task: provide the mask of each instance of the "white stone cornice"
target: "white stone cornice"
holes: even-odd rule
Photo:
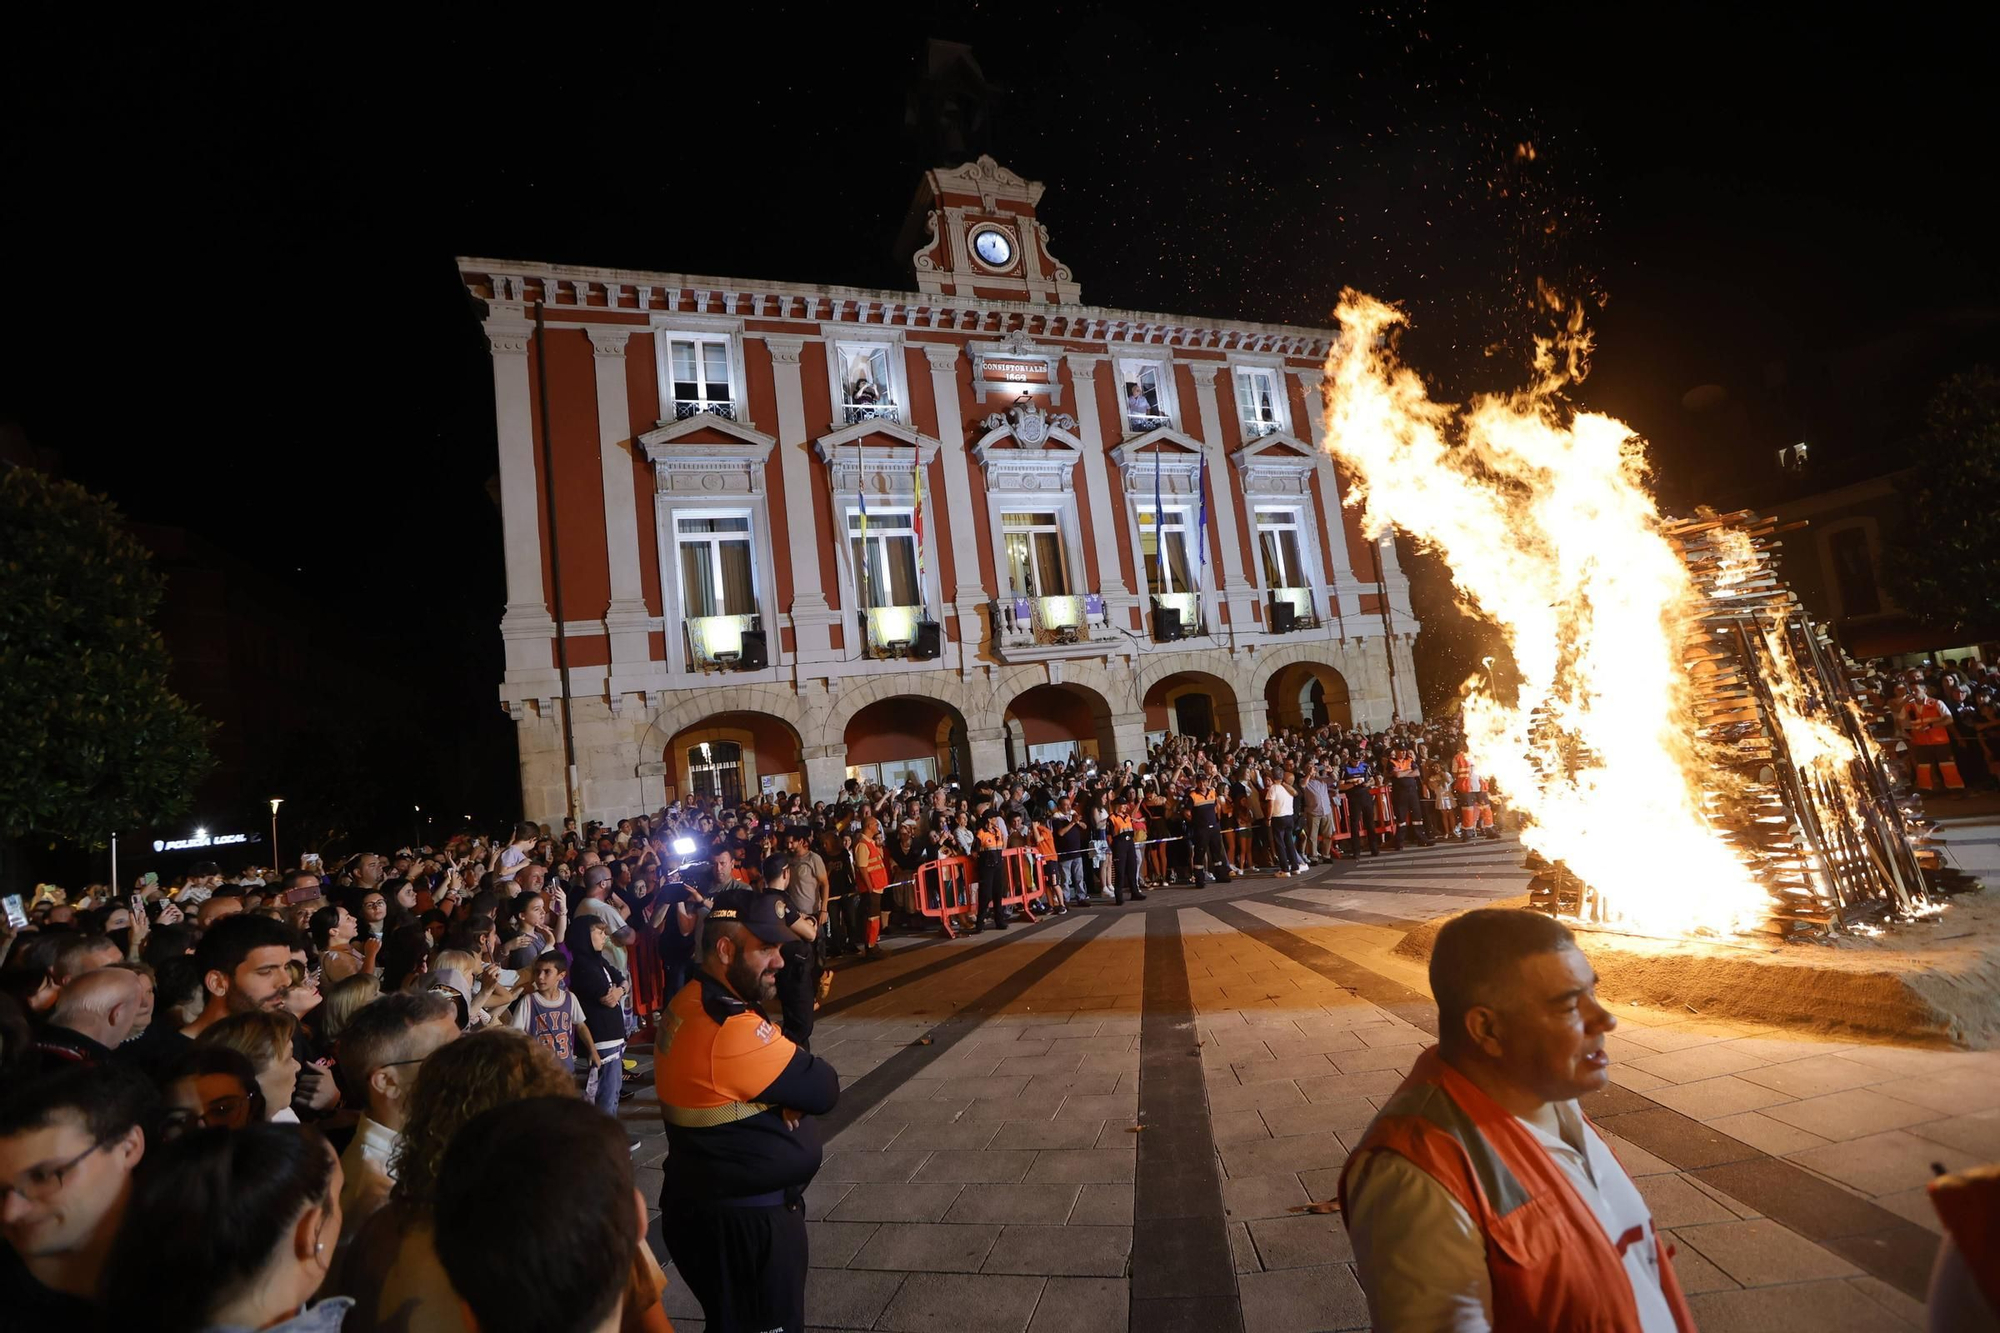
[[[927,359],[930,369],[935,372],[949,372],[955,368],[960,358],[961,348],[956,344],[945,344],[926,342],[919,345]]]
[[[883,447],[893,454],[898,444],[917,449],[921,461],[927,465],[935,457],[940,442],[888,418],[874,418],[836,430],[815,440],[814,445],[822,460],[832,464],[847,451],[864,450],[869,436],[887,436],[890,442]]]
[[[757,447],[767,456],[776,443],[775,438],[738,421],[708,413],[701,413],[668,423],[640,436],[636,442],[651,456],[655,449],[671,444],[690,453],[706,448],[726,447],[690,441],[684,444],[678,443],[703,430],[710,430],[729,437],[737,443]]]
[[[1070,353],[1065,356],[1065,361],[1069,368],[1073,379],[1078,381],[1087,382],[1092,380],[1098,368],[1106,358],[1100,354]]]
[[[1213,388],[1218,372],[1223,368],[1222,363],[1211,361],[1186,361],[1181,363],[1187,367],[1196,386]]]
[[[1305,390],[1309,392],[1319,389],[1324,383],[1324,370],[1320,368],[1307,369],[1301,368],[1291,368],[1289,373],[1298,379]]]
[[[634,329],[630,326],[614,325],[587,325],[585,331],[592,344],[594,354],[599,357],[612,357],[623,358]]]
[[[799,363],[805,339],[796,337],[762,334],[762,338],[774,363],[787,364],[795,364]]]

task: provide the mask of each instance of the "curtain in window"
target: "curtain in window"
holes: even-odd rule
[[[692,400],[700,397],[700,387],[696,358],[696,343],[678,341],[670,343],[670,356],[674,395],[677,399]]]
[[[1040,532],[1034,534],[1035,556],[1041,577],[1040,596],[1064,596],[1071,592],[1067,581],[1059,533]]]
[[[1006,533],[1006,545],[1009,568],[1009,588],[1020,596],[1034,596],[1039,594],[1034,580],[1028,534],[1017,532]]]
[[[727,347],[720,343],[701,343],[705,397],[710,401],[725,402],[730,400],[728,357]]]
[[[1170,529],[1163,535],[1167,564],[1172,577],[1173,591],[1191,591],[1194,587],[1194,581],[1189,572],[1187,544],[1184,539],[1184,532]]]
[[[882,541],[887,569],[886,585],[888,596],[882,605],[910,606],[919,605],[922,600],[918,590],[916,570],[914,536],[886,538]]]
[[[684,613],[691,618],[719,614],[714,593],[713,548],[705,542],[689,542],[681,545],[682,584],[685,600]]]
[[[752,575],[751,550],[748,542],[729,541],[720,543],[724,614],[743,615],[754,613],[756,607]]]

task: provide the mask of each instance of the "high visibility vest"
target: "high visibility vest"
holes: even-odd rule
[[[1112,840],[1131,839],[1134,835],[1134,829],[1133,820],[1114,814],[1109,819]]]
[[[1373,1150],[1394,1152],[1410,1161],[1450,1192],[1485,1238],[1495,1333],[1581,1333],[1639,1328],[1639,1315],[1627,1270],[1598,1220],[1528,1128],[1454,1069],[1431,1046],[1421,1054],[1408,1077],[1371,1124],[1340,1177],[1339,1194],[1345,1216],[1351,1164]],[[1665,1248],[1654,1234],[1661,1291],[1681,1333],[1694,1333],[1694,1324]]]
[[[1926,699],[1922,705],[1905,704],[1905,715],[1911,726],[1910,740],[1912,744],[1922,746],[1947,746],[1952,743],[1948,727],[1950,717],[1949,708],[1936,699]]]
[[[1415,779],[1417,775],[1413,758],[1398,757],[1392,760],[1393,777],[1398,780],[1407,779]]]
[[[1474,769],[1467,753],[1461,750],[1453,759],[1454,789],[1460,793],[1474,793],[1483,791],[1482,781]]]
[[[1930,1201],[1986,1300],[2000,1310],[2000,1166],[1984,1165],[1934,1179],[1926,1186]]]

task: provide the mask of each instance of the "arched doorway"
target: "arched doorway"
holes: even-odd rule
[[[1169,732],[1203,740],[1219,734],[1242,735],[1236,693],[1224,679],[1205,672],[1187,671],[1170,674],[1153,683],[1143,699],[1148,740]]]
[[[870,703],[856,712],[846,725],[844,739],[847,751],[847,778],[894,788],[912,779],[920,784],[965,774],[970,768],[965,721],[955,708],[931,698],[920,696],[895,696]]]
[[[1110,762],[1122,756],[1116,756],[1110,705],[1094,690],[1074,684],[1043,684],[1024,691],[1010,702],[1004,714],[1009,768],[1017,768],[1029,763],[1087,758]]]
[[[1331,724],[1345,728],[1352,726],[1352,712],[1347,683],[1339,671],[1322,663],[1294,662],[1275,671],[1266,685],[1265,696],[1269,727],[1274,733],[1281,730],[1314,728]]]
[[[678,787],[669,797],[732,805],[766,792],[800,792],[805,790],[800,739],[784,721],[763,713],[731,712],[713,715],[682,729],[671,738],[663,756],[669,781]]]

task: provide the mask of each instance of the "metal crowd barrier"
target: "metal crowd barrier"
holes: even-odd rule
[[[937,919],[947,937],[957,937],[956,923],[961,917],[978,921],[978,870],[975,858],[959,856],[929,861],[918,868],[915,883],[915,905],[921,914]],[[1023,847],[1003,850],[1002,908],[1015,911],[1028,923],[1035,922],[1037,907],[1047,912],[1050,885],[1042,873],[1043,855],[1036,849]]]

